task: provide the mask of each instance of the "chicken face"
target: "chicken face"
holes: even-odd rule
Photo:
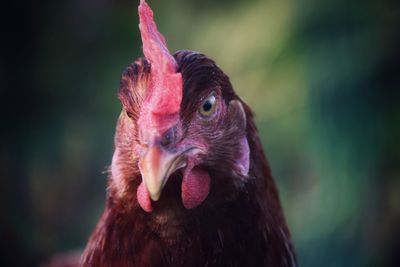
[[[235,94],[227,76],[219,69],[213,61],[198,53],[186,51],[177,52],[174,56],[170,55],[164,38],[158,31],[150,7],[142,0],[139,7],[140,27],[143,44],[143,51],[146,59],[140,60],[127,69],[122,78],[119,96],[126,112],[132,121],[125,121],[126,124],[135,124],[131,128],[133,141],[125,140],[121,143],[132,143],[132,158],[140,173],[142,180],[137,189],[137,200],[142,208],[149,212],[153,210],[152,202],[160,200],[163,189],[172,175],[181,176],[181,195],[183,206],[188,209],[195,208],[205,200],[210,190],[210,180],[215,178],[210,176],[210,171],[223,164],[223,171],[238,177],[243,181],[247,176],[249,169],[249,150],[246,134],[246,116],[241,102]],[[121,152],[116,150],[115,157]],[[123,150],[128,150],[127,146],[123,146]],[[115,167],[115,174],[120,167]]]
[[[249,165],[249,152],[246,134],[246,117],[241,103],[235,95],[227,95],[226,92],[231,92],[230,84],[226,77],[211,60],[200,54],[184,52],[177,52],[178,63],[182,64],[183,84],[183,100],[180,107],[179,117],[172,123],[170,127],[160,132],[157,127],[150,127],[145,119],[148,114],[142,112],[138,119],[138,141],[135,150],[139,157],[138,164],[143,181],[138,188],[138,201],[144,210],[152,211],[151,201],[158,201],[161,196],[162,190],[171,175],[175,173],[182,176],[181,191],[182,202],[185,208],[190,209],[196,207],[204,201],[209,193],[210,179],[218,179],[210,176],[209,171],[225,165],[225,171],[240,179],[233,182],[243,181],[247,176]],[[184,63],[189,60],[198,62],[198,68],[187,69]]]

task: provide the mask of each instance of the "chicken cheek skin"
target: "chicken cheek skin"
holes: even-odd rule
[[[207,197],[209,193],[210,185],[210,177],[207,171],[206,171],[201,168],[197,166],[187,171],[186,170],[183,179],[181,189],[181,194],[183,206],[187,209],[191,209],[196,207],[202,203]]]

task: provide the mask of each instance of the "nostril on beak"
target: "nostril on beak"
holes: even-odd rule
[[[164,133],[160,141],[160,144],[165,147],[169,146],[170,144],[174,142],[175,137],[175,133],[174,128],[172,128],[170,129]]]

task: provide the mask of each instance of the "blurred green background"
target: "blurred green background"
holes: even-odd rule
[[[150,0],[161,32],[166,36],[170,50],[188,49],[202,52],[214,59],[230,77],[237,92],[254,110],[264,146],[280,191],[285,212],[297,251],[300,266],[400,266],[400,66],[400,5],[399,1],[233,0],[178,0],[162,1]],[[0,144],[0,255],[4,266],[36,266],[55,253],[83,248],[103,208],[107,176],[103,173],[112,158],[114,128],[121,107],[116,95],[121,73],[128,64],[141,55],[141,44],[138,30],[137,1],[115,0],[45,0],[36,3],[16,1],[4,5],[1,18],[2,40],[0,77],[2,126]]]

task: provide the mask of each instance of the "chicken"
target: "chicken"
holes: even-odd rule
[[[86,247],[81,259],[81,266],[296,266],[296,258],[271,172],[262,148],[251,110],[235,93],[229,79],[214,61],[199,53],[190,51],[178,51],[174,55],[170,54],[164,38],[158,31],[150,8],[145,1],[141,0],[139,7],[140,28],[145,58],[138,59],[127,68],[122,75],[118,96],[122,104],[122,110],[117,123],[115,138],[115,150],[111,164],[105,209]]]

